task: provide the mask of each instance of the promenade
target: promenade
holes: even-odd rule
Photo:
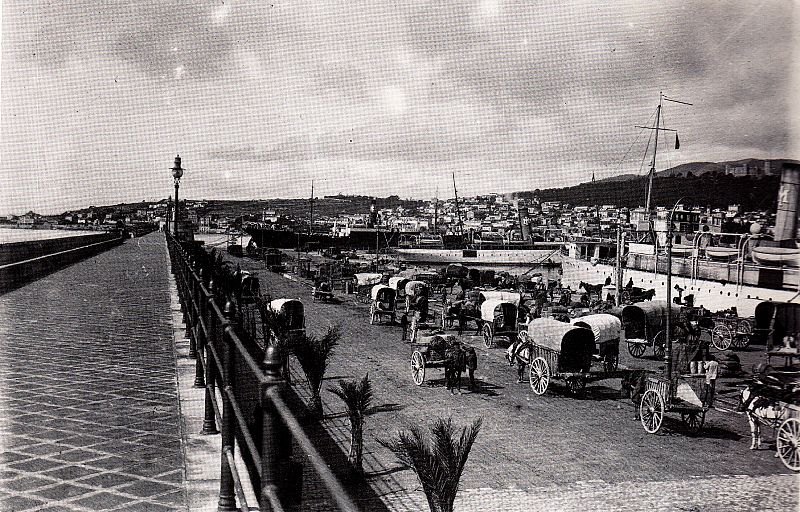
[[[91,510],[152,511],[187,510],[176,369],[164,235],[150,234],[63,269],[0,297],[0,511],[48,510]]]

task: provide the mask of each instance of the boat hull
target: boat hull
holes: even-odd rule
[[[545,249],[477,249],[473,250],[465,249],[420,249],[397,249],[397,253],[401,262],[408,263],[442,264],[453,263],[459,263],[468,266],[482,265],[503,266],[540,265],[549,260],[556,264],[560,263],[561,255],[557,248]]]
[[[763,301],[786,302],[798,296],[797,282],[798,276],[796,271],[783,271],[781,286],[772,288],[755,284],[769,274],[769,269],[745,268],[745,284],[738,287],[735,283],[736,265],[722,265],[730,271],[731,281],[723,282],[702,278],[692,279],[686,275],[672,275],[671,279],[672,287],[676,285],[683,289],[683,296],[690,294],[694,295],[696,305],[715,311],[736,307],[740,316],[753,316],[757,305]],[[562,255],[562,283],[576,290],[581,281],[592,283],[603,283],[606,278],[613,278],[616,269],[611,265],[600,263],[594,265],[590,262]],[[666,274],[662,272],[646,271],[627,267],[623,273],[623,286],[631,278],[635,287],[656,290],[655,299],[667,300]],[[677,297],[678,293],[673,288],[671,297]]]

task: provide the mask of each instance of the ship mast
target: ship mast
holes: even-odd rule
[[[658,143],[658,136],[660,131],[678,132],[675,130],[660,126],[662,114],[663,101],[667,101],[690,106],[693,104],[673,99],[666,97],[661,91],[659,94],[659,101],[656,113],[656,121],[654,127],[644,126],[635,126],[638,128],[655,130],[655,142],[653,156],[648,177],[648,185],[645,210],[649,213],[651,208],[651,197],[653,180],[656,168],[656,159]],[[678,148],[677,139],[676,137],[676,149]]]
[[[455,177],[455,172],[452,173],[454,190],[455,200],[455,206],[458,218],[460,233],[463,237],[464,230],[463,229],[463,223],[458,202],[458,198]]]

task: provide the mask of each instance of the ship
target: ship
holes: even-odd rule
[[[650,221],[649,239],[626,241],[622,233],[616,240],[577,238],[564,242],[561,253],[562,283],[576,289],[582,282],[597,284],[608,280],[621,290],[624,284],[646,289],[654,289],[657,298],[666,299],[670,294],[679,301],[692,294],[694,306],[702,306],[713,312],[735,308],[739,316],[753,316],[756,306],[763,301],[784,302],[797,301],[800,294],[800,250],[796,244],[798,213],[800,198],[800,165],[796,162],[783,162],[776,220],[772,236],[765,233],[764,227],[754,224],[748,234],[724,233],[703,230],[681,234],[667,257],[665,232],[659,233]],[[662,96],[657,107],[655,131],[665,130],[659,123],[663,99],[674,101]],[[654,149],[650,175],[651,185],[656,163],[656,149]],[[647,188],[646,211],[650,212],[651,187]],[[668,215],[662,231],[666,231],[666,222],[673,223]]]

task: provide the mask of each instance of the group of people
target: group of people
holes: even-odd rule
[[[468,389],[473,392],[476,388],[474,373],[477,368],[477,354],[474,347],[469,346],[465,347],[458,341],[454,341],[446,351],[445,354],[446,361],[445,368],[446,389],[454,395],[457,390],[461,394],[461,379],[464,372],[468,372],[469,382]]]

